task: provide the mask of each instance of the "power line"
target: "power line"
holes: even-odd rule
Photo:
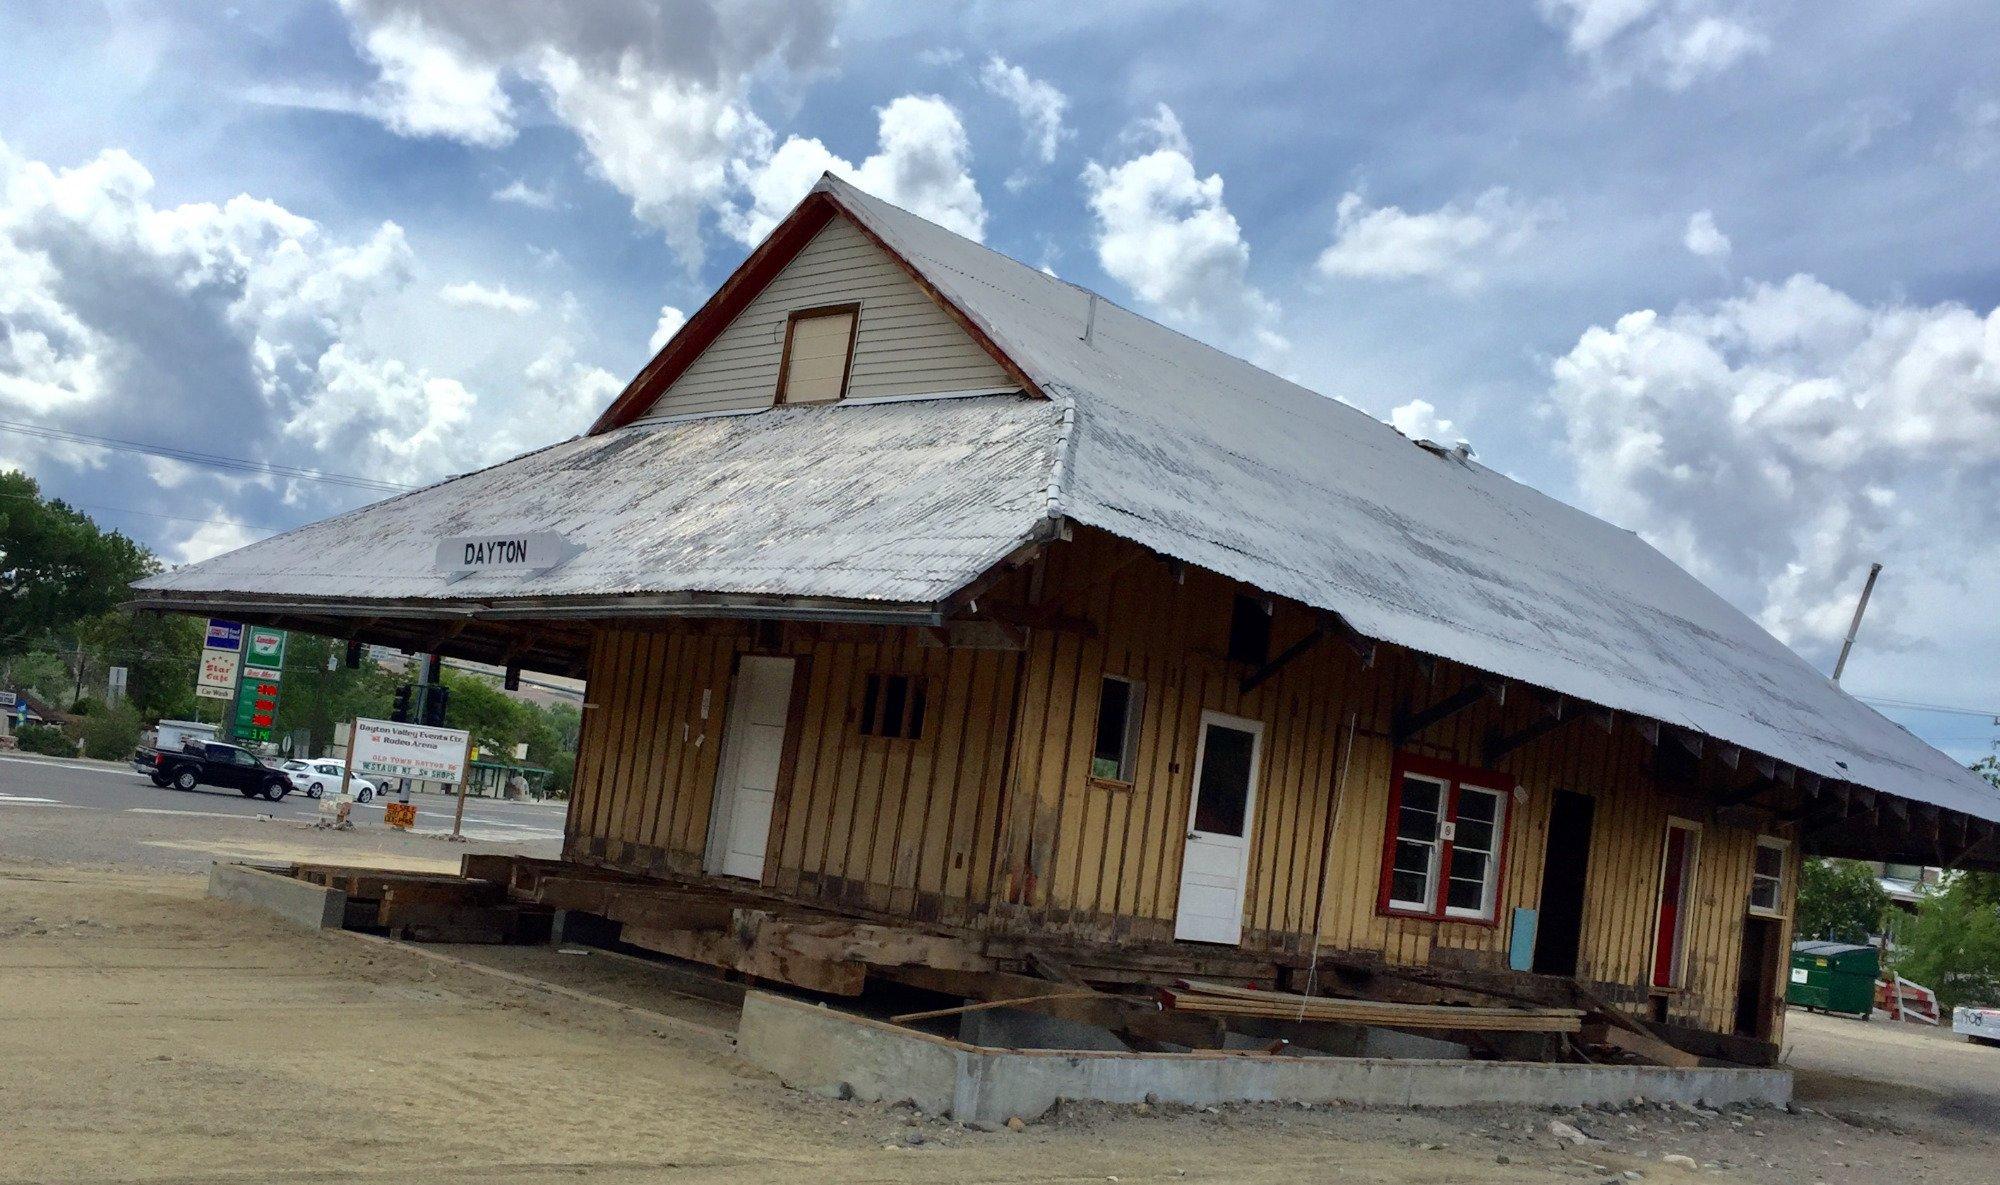
[[[173,460],[235,472],[321,482],[374,492],[389,493],[408,492],[413,486],[355,475],[329,472],[167,446],[150,444],[14,421],[0,420],[0,429],[45,439],[158,456]]]
[[[1857,699],[1875,706],[1932,713],[1978,717],[2000,722],[2000,709],[1980,709],[1927,703],[1894,698],[1857,695]]]
[[[66,498],[38,499],[32,495],[18,494],[0,494],[0,498],[27,501],[58,501],[73,508],[94,510],[107,513],[129,514],[159,519],[211,525],[241,527],[276,532],[291,529],[258,523],[242,522],[233,520],[184,516],[71,500]]]

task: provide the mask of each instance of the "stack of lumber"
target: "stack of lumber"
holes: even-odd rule
[[[1180,986],[1160,990],[1161,1007],[1177,1011],[1266,1019],[1355,1024],[1392,1028],[1494,1032],[1575,1033],[1582,1027],[1583,1013],[1573,1008],[1481,1007],[1306,996],[1199,981],[1181,981]]]

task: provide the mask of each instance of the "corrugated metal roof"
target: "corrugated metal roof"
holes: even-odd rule
[[[1634,535],[1472,462],[1420,448],[1380,421],[1100,299],[1088,342],[1082,339],[1091,295],[829,178],[820,185],[928,279],[1052,396],[1073,404],[1075,420],[1057,508],[1069,517],[1304,604],[1334,611],[1370,636],[1622,711],[1678,725],[1829,777],[2000,822],[2000,792],[1835,685],[1742,613]]]
[[[685,592],[817,597],[928,604],[945,599],[1010,553],[1046,520],[1049,481],[1061,432],[1062,409],[1038,398],[992,396],[966,399],[781,408],[758,415],[639,425],[569,441],[151,578],[139,587],[153,593],[252,594],[260,598],[481,599]],[[574,559],[544,574],[488,573],[452,582],[433,568],[437,540],[461,533],[553,530],[583,549]]]
[[[818,187],[899,255],[1052,400],[1004,397],[813,408],[609,430],[145,581],[160,593],[456,599],[685,591],[933,602],[949,597],[1059,514],[1343,618],[1367,635],[1607,707],[1685,727],[1830,778],[2000,822],[2000,792],[1846,693],[1639,538],[1470,461],[1420,448],[1375,419],[1102,300],[1086,342],[1090,294],[827,178]],[[477,530],[557,529],[586,547],[583,555],[545,576],[480,576],[452,585],[430,568],[437,538]]]

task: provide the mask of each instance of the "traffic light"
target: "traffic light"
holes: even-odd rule
[[[422,722],[427,727],[442,727],[445,723],[450,692],[446,686],[439,684],[425,688],[426,692],[423,705]]]
[[[360,668],[363,654],[363,643],[357,640],[350,640],[346,645],[345,662],[346,668],[351,670]]]
[[[394,693],[391,721],[399,723],[412,723],[411,703],[412,688],[408,683],[397,687]]]

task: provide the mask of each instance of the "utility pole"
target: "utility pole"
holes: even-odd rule
[[[1873,562],[1871,566],[1831,677],[1835,684],[1839,683],[1878,577],[1884,566],[1879,562]]]

